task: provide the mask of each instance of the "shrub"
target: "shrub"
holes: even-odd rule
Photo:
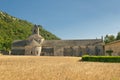
[[[120,56],[82,56],[82,61],[87,61],[100,62],[120,62]]]
[[[106,53],[108,53],[109,56],[112,56],[113,50],[107,50]]]

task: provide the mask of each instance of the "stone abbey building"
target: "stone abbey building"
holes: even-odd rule
[[[33,30],[33,34],[25,40],[14,41],[12,45],[12,54],[15,55],[31,55],[52,56],[75,56],[90,55],[104,55],[104,47],[103,40],[101,39],[93,39],[77,40],[44,40],[44,38],[40,35],[39,34],[39,28],[36,26],[34,26]]]
[[[46,55],[50,56],[48,55],[54,56],[52,55],[57,56],[75,56],[90,55],[104,55],[104,48],[103,43],[101,39],[88,39],[86,40],[47,40],[43,42],[42,51],[41,55]]]

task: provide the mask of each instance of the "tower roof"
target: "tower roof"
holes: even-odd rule
[[[34,39],[32,40],[27,44],[30,46],[40,46],[40,44],[36,41]]]
[[[30,36],[27,40],[31,40],[30,41],[34,39],[37,40],[39,39],[40,40],[44,38],[42,36],[37,34],[34,34]]]

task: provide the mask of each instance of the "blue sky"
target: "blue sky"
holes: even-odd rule
[[[120,30],[120,0],[1,0],[0,3],[0,10],[4,11],[13,16],[26,20],[35,24],[39,24],[41,25],[47,30],[51,32],[56,35],[62,39],[88,39],[101,38],[101,36],[105,36],[107,34],[111,34],[116,35]]]

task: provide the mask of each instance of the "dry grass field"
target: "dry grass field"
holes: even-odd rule
[[[120,63],[108,63],[90,62],[82,62],[78,61],[81,59],[78,57],[52,57],[30,56],[0,56],[0,80],[120,80]]]

